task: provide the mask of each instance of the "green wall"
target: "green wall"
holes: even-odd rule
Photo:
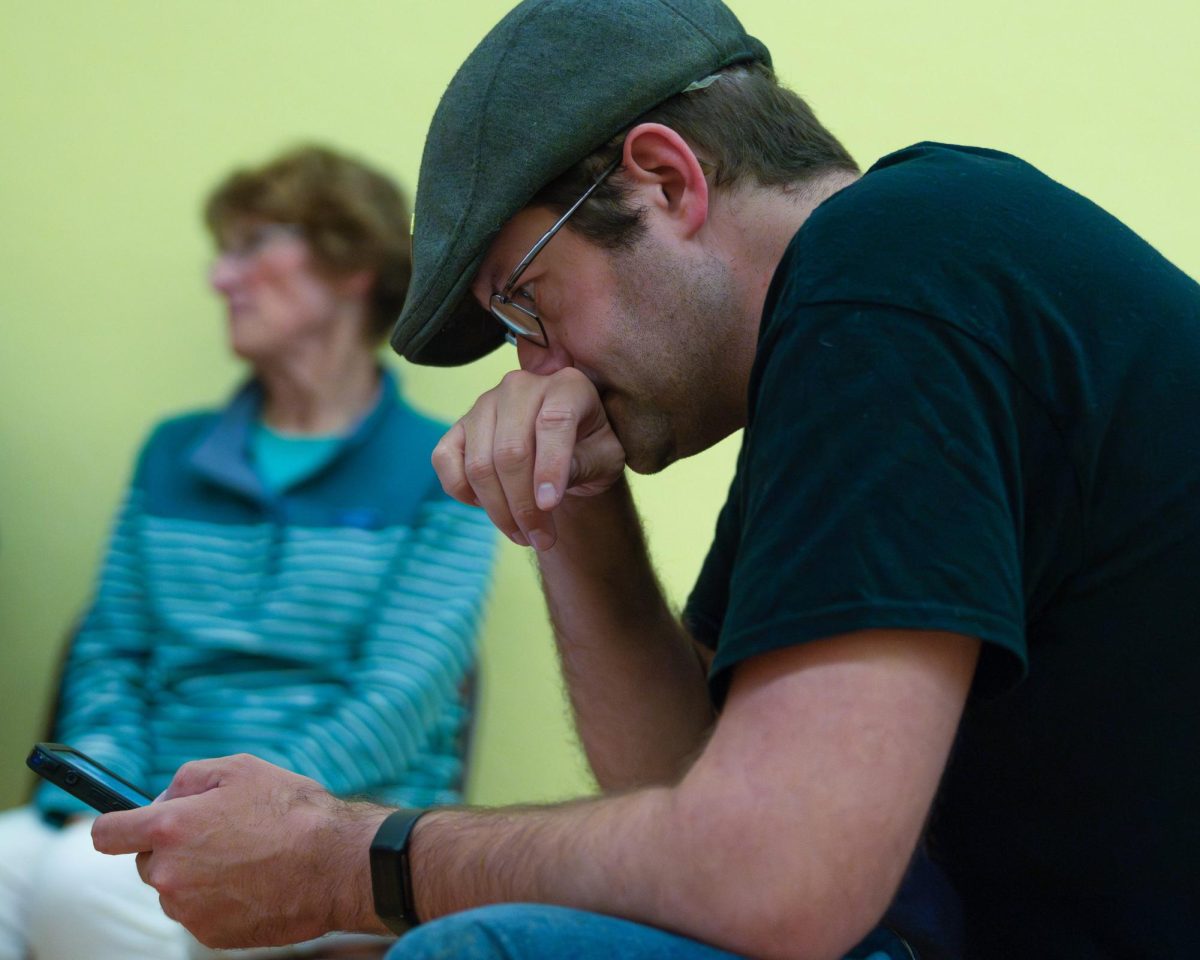
[[[28,785],[22,760],[40,727],[61,637],[85,600],[110,517],[144,430],[165,413],[221,401],[240,372],[223,350],[222,311],[203,283],[209,249],[196,212],[204,191],[233,164],[255,161],[299,140],[320,139],[364,155],[415,187],[423,132],[452,70],[508,4],[494,0],[203,0],[51,0],[38,4],[0,0],[0,707],[0,808],[19,801]],[[1200,276],[1200,192],[1195,175],[1200,154],[1200,57],[1194,55],[1200,8],[1193,0],[1047,0],[1011,2],[742,0],[735,6],[750,29],[772,46],[778,69],[864,162],[921,138],[980,144],[1016,151],[1119,215],[1193,275]],[[473,793],[479,802],[553,799],[588,789],[559,688],[545,618],[529,555],[504,545],[484,645],[486,684]],[[677,602],[685,596],[731,472],[736,445],[731,442],[636,486],[664,580]],[[431,371],[396,363],[413,401],[430,412],[453,419],[501,375],[512,355],[503,353],[461,370]]]

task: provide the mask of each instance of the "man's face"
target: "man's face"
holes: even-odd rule
[[[742,410],[729,410],[721,384],[729,379],[722,343],[732,319],[727,265],[695,244],[684,244],[668,232],[658,230],[652,215],[645,236],[629,250],[606,252],[567,227],[559,231],[522,274],[513,298],[535,310],[542,320],[549,344],[546,348],[518,339],[519,366],[545,376],[568,365],[577,368],[593,382],[632,469],[649,474],[711,445],[741,425]],[[525,209],[507,224],[493,244],[472,286],[473,293],[484,308],[514,267],[556,218],[546,209]]]

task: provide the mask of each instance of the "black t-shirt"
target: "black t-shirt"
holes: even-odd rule
[[[969,958],[1181,957],[1195,948],[1200,897],[1200,287],[1109,214],[1012,156],[981,149],[921,144],[888,156],[817,209],[796,234],[777,270],[765,305],[737,474],[685,616],[698,638],[716,648],[711,687],[720,703],[732,665],[763,651],[865,628],[943,629],[979,637],[984,643],[975,684],[933,813],[927,846],[963,897]]]

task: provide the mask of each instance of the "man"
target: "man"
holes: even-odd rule
[[[1017,159],[990,151],[923,144],[885,158],[864,174],[798,99],[775,86],[766,49],[716,0],[530,0],[514,9],[472,53],[446,92],[430,130],[418,193],[413,287],[392,343],[413,361],[465,363],[511,338],[521,363],[442,439],[433,460],[448,492],[483,508],[507,536],[536,549],[580,733],[603,796],[552,808],[414,814],[336,803],[309,784],[247,758],[186,766],[154,809],[100,818],[94,834],[100,849],[138,854],[165,907],[210,944],[279,942],[327,930],[433,920],[401,939],[394,956],[805,957],[955,955],[954,919],[924,851],[958,890],[969,958],[1174,956],[1189,948],[1200,896],[1196,687],[1200,551],[1200,289],[1114,219]],[[745,427],[738,470],[682,627],[656,588],[623,470],[656,471]]]

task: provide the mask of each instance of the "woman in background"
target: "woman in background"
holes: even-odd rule
[[[406,407],[375,353],[402,304],[410,273],[409,216],[404,197],[388,179],[358,161],[324,148],[307,147],[227,178],[209,199],[205,215],[218,249],[210,281],[227,306],[230,348],[250,366],[250,378],[222,410],[174,417],[157,426],[142,450],[95,591],[65,662],[54,734],[152,795],[164,789],[178,766],[192,759],[247,752],[311,777],[337,793],[414,806],[461,800],[464,699],[494,548],[487,517],[444,496],[428,460],[445,427]],[[154,891],[140,883],[133,857],[107,858],[91,849],[89,811],[66,793],[43,783],[31,806],[0,815],[0,960],[167,959],[186,957],[189,937],[160,911]]]

